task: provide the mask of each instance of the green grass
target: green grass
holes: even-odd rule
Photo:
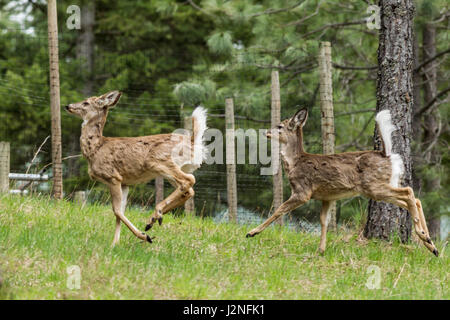
[[[317,251],[319,239],[317,235],[295,232],[279,227],[271,227],[255,238],[246,239],[245,234],[251,228],[226,223],[217,225],[210,219],[166,215],[162,226],[156,225],[149,233],[156,237],[153,244],[145,243],[135,238],[127,228],[122,226],[121,244],[111,249],[115,220],[110,206],[90,205],[83,207],[64,201],[54,201],[47,198],[3,196],[0,201],[0,298],[5,299],[449,299],[449,261],[447,252],[437,259],[421,245],[414,244],[404,245],[373,240],[361,242],[356,240],[358,232],[330,234],[326,253],[322,257]],[[81,288],[72,290],[67,287],[67,266],[76,265],[81,268]],[[137,210],[127,210],[126,216],[142,230],[149,213]],[[367,289],[366,284],[373,274],[368,271],[369,266],[379,266],[381,278],[380,289]]]

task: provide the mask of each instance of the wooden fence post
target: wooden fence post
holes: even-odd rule
[[[185,213],[188,215],[193,215],[195,212],[195,208],[194,197],[192,197],[185,202]],[[185,116],[184,119],[184,129],[187,130],[191,131],[191,134],[193,134],[192,129],[193,131],[193,126],[192,121],[193,121],[191,116]]]
[[[82,206],[86,203],[86,192],[84,191],[76,191],[74,195],[74,202]]]
[[[49,54],[50,76],[50,94],[51,116],[52,158],[52,169],[53,175],[52,194],[55,199],[62,199],[63,195],[62,166],[61,126],[60,105],[59,68],[58,49],[58,39],[57,16],[56,0],[48,0],[47,10],[48,16],[48,40]]]
[[[162,177],[157,177],[155,180],[155,206],[159,203],[164,199],[164,178]]]
[[[278,140],[275,139],[271,141],[271,148],[272,166],[277,169],[276,173],[273,176],[273,211],[277,210],[279,206],[283,203],[283,180],[281,164],[280,159],[280,152]],[[278,71],[273,70],[271,74],[271,127],[273,128],[280,123],[281,115],[281,105],[280,90],[279,75]],[[274,222],[283,225],[284,221],[283,216]]]
[[[226,159],[227,181],[227,193],[228,209],[229,221],[237,222],[237,191],[235,155],[235,135],[234,112],[233,98],[227,98],[225,102],[226,138]]]
[[[10,143],[8,142],[0,142],[0,193],[8,193],[9,191],[9,183],[10,163]]]
[[[335,138],[333,103],[332,80],[331,46],[330,42],[321,42],[318,62],[319,64],[320,90],[321,121],[321,125],[323,148],[323,154],[334,154]],[[329,229],[336,231],[337,226],[336,223],[336,201],[333,201],[331,205],[329,223]]]

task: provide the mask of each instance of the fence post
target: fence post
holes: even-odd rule
[[[226,159],[227,181],[227,193],[228,209],[229,221],[237,222],[237,188],[236,175],[235,152],[235,135],[234,112],[233,98],[227,98],[225,102],[226,138]]]
[[[78,204],[83,206],[85,204],[86,200],[86,192],[84,191],[76,191],[74,195],[74,202]]]
[[[62,199],[63,195],[62,164],[61,128],[60,103],[59,63],[58,54],[58,36],[56,0],[49,0],[47,5],[48,17],[48,45],[49,49],[50,81],[50,94],[51,116],[52,157],[52,167],[53,177],[52,194],[55,199]]]
[[[271,149],[272,165],[276,170],[273,176],[273,211],[277,210],[279,206],[283,203],[283,181],[282,170],[280,160],[280,154],[279,143],[277,139],[271,140]],[[274,70],[271,74],[271,98],[272,96],[271,105],[271,127],[273,128],[280,123],[281,115],[281,101],[280,92],[279,75],[278,71]],[[281,217],[274,222],[281,225],[285,224],[284,223],[284,219],[285,218]]]
[[[193,215],[195,211],[195,208],[194,197],[192,197],[185,202],[185,213],[188,215]],[[184,118],[184,129],[187,130],[191,131],[191,134],[193,134],[192,129],[193,131],[193,126],[192,122],[193,120],[191,116],[187,116],[185,117]]]
[[[0,142],[0,193],[8,193],[9,191],[9,183],[10,163],[10,143],[8,142]]]
[[[164,178],[162,177],[157,177],[155,180],[155,206],[162,201],[163,201],[164,197]]]
[[[319,64],[320,90],[321,121],[323,151],[324,154],[334,154],[335,138],[333,104],[332,81],[331,45],[330,42],[321,42],[318,62]],[[333,201],[331,205],[329,223],[329,229],[336,231],[336,201]]]

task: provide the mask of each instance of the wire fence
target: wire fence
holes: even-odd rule
[[[17,41],[28,41],[28,47],[40,49],[38,54],[43,56],[36,70],[29,70],[30,66],[13,65],[0,60],[0,96],[5,103],[0,108],[0,113],[4,119],[0,129],[0,141],[9,141],[11,145],[11,172],[23,173],[28,170],[32,173],[40,173],[45,168],[45,173],[52,173],[49,165],[52,145],[48,142],[41,146],[44,138],[50,135],[50,106],[48,81],[47,38],[46,34],[35,32],[30,36],[18,35]],[[111,110],[108,116],[104,132],[104,136],[133,136],[172,132],[174,129],[183,127],[185,116],[193,109],[179,103],[171,90],[160,90],[151,85],[147,88],[128,82],[126,88],[114,88],[122,91],[123,95],[117,107]],[[261,164],[236,164],[236,172],[238,201],[237,222],[245,224],[258,224],[267,218],[273,211],[272,176],[260,175]],[[79,142],[81,122],[62,111],[62,122],[63,136],[62,153],[65,183],[70,182],[70,187],[66,189],[66,198],[72,198],[75,191],[87,189],[89,201],[108,202],[109,196],[105,189],[87,177],[87,162],[80,157],[76,158],[80,153]],[[195,191],[195,214],[205,217],[212,217],[216,222],[227,221],[227,177],[226,164],[204,164],[194,174],[196,178]],[[243,64],[254,72],[260,72],[267,76],[267,91],[258,97],[264,101],[265,111],[249,115],[247,98],[254,93],[244,88],[234,92],[235,100],[235,129],[266,129],[270,127],[270,112],[271,95],[270,88],[270,65],[264,65],[257,52],[236,54],[237,64]],[[62,32],[59,37],[59,44],[64,72],[60,75],[62,98],[61,105],[73,102],[68,99],[80,88],[69,88],[71,77],[83,78],[80,66],[85,58],[64,59],[64,55],[76,56],[70,44],[73,40]],[[314,201],[288,216],[286,224],[291,228],[312,231],[318,231],[317,222],[312,223],[320,205]],[[155,182],[151,181],[145,185],[134,188],[130,193],[131,203],[151,209],[155,204]],[[225,138],[225,101],[205,104],[209,115],[209,125],[222,131]],[[230,73],[244,77],[239,65],[227,70],[214,65],[202,75],[210,73],[216,80],[227,79]],[[102,74],[110,69],[108,54],[104,53],[95,57],[97,73]],[[321,152],[320,136],[310,138],[310,152]],[[31,186],[31,191],[45,193],[50,191],[50,183],[42,183],[36,186]],[[291,116],[294,110],[281,105],[281,119]],[[143,58],[153,60],[158,58],[154,50],[143,51]],[[290,191],[286,177],[284,181],[284,197],[285,201]],[[302,66],[305,70],[316,68],[316,63],[311,61]],[[166,196],[174,189],[166,180],[164,187]],[[126,56],[121,63],[120,72],[126,70],[128,62]],[[292,93],[282,89],[281,96],[282,101]],[[290,76],[281,70],[282,81],[288,81]],[[16,120],[20,116],[21,130],[15,130]],[[24,182],[15,182],[12,188],[23,188]],[[98,95],[101,85],[95,82],[93,89]],[[18,31],[10,29],[0,29],[5,34]],[[22,49],[19,45],[14,53],[19,56]],[[140,82],[147,80],[144,74]],[[36,158],[36,152],[39,148],[39,153]],[[35,157],[34,163],[29,162]],[[15,75],[20,75],[19,81]],[[149,81],[155,81],[149,76]],[[228,75],[221,75],[226,71]],[[68,95],[65,90],[71,91]]]

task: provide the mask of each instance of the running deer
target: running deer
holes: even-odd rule
[[[119,100],[121,95],[120,91],[113,91],[98,97],[91,97],[79,103],[70,104],[65,107],[68,112],[77,116],[83,120],[80,141],[82,154],[88,160],[89,166],[88,172],[90,177],[107,185],[111,194],[113,211],[116,217],[116,225],[113,246],[119,242],[121,222],[125,224],[135,236],[140,239],[152,242],[151,238],[145,233],[136,228],[125,216],[125,211],[129,186],[148,182],[157,177],[162,177],[166,179],[175,187],[175,191],[157,205],[145,228],[146,232],[157,220],[161,225],[163,214],[182,205],[195,194],[193,188],[195,179],[192,173],[202,164],[205,154],[205,147],[203,141],[203,136],[206,129],[206,110],[201,107],[197,107],[192,114],[192,122],[193,134],[190,138],[186,135],[176,133],[137,137],[106,137],[102,135],[109,109],[115,106]]]
[[[303,142],[303,134],[302,129],[306,122],[308,114],[307,109],[305,108],[298,111],[292,118],[284,120],[275,128],[268,130],[266,137],[279,140],[280,145],[282,162],[289,179],[291,187],[291,196],[263,223],[247,233],[247,237],[252,237],[261,232],[278,218],[302,205],[311,199],[316,199],[322,201],[322,208],[320,213],[321,235],[319,250],[323,254],[326,244],[326,234],[330,204],[334,201],[359,195],[378,201],[385,201],[407,209],[412,215],[415,231],[426,247],[438,257],[438,251],[430,238],[420,200],[415,198],[412,188],[398,186],[404,170],[402,159],[399,154],[392,153],[391,132],[395,130],[389,110],[380,111],[375,118],[384,146],[384,151],[372,151],[350,152],[330,155],[312,154],[305,152]]]

